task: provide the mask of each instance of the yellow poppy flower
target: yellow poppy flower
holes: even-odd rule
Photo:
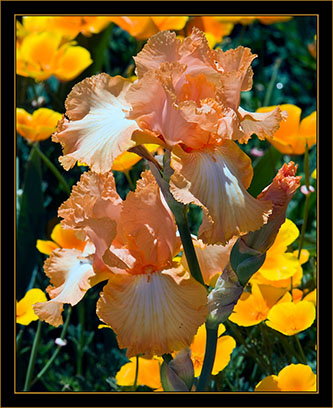
[[[58,248],[77,249],[83,251],[85,247],[87,242],[81,240],[81,239],[77,238],[76,234],[74,230],[67,229],[63,229],[59,222],[53,229],[51,235],[51,240],[37,240],[36,248],[43,254],[50,255],[54,249]]]
[[[235,340],[230,336],[226,335],[222,336],[225,331],[225,326],[222,324],[220,324],[218,330],[218,336],[215,359],[212,371],[212,375],[216,375],[226,367],[230,360],[231,354],[236,345]],[[205,353],[206,339],[206,330],[205,325],[201,325],[198,330],[196,334],[190,347],[191,349],[191,357],[194,367],[194,374],[196,378],[200,375],[203,363]]]
[[[134,165],[142,159],[142,157],[134,153],[130,152],[125,152],[121,154],[114,160],[112,167],[112,170],[120,171],[122,172],[126,172],[130,170]],[[158,146],[159,145],[152,144],[148,145],[144,145],[150,153],[152,153],[157,150]]]
[[[316,179],[317,178],[316,175],[316,170],[318,169],[314,169],[314,170],[311,175],[312,178]]]
[[[33,321],[38,320],[38,316],[34,312],[32,306],[34,304],[37,302],[47,302],[47,297],[43,291],[37,288],[34,288],[29,290],[21,300],[17,302],[16,309],[16,319],[17,323],[24,325],[29,325]]]
[[[292,302],[287,302],[278,304],[272,307],[267,316],[266,325],[288,336],[293,335],[305,330],[311,326],[315,319],[316,315],[316,309],[312,302],[302,300],[296,303]]]
[[[120,16],[110,17],[110,20],[134,37],[138,39],[144,40],[161,31],[170,30],[181,30],[185,25],[189,17],[183,16],[140,16],[136,17]]]
[[[25,33],[40,32],[46,32],[44,31],[53,32],[59,34],[64,38],[68,40],[73,39],[80,33],[86,36],[90,36],[91,34],[98,33],[104,29],[110,22],[109,17],[94,16],[77,16],[73,17],[67,16],[23,16],[22,21],[22,26]],[[22,28],[20,32],[22,33]]]
[[[186,29],[190,30],[194,27],[196,27],[205,33],[207,39],[210,47],[213,48],[216,44],[221,42],[224,36],[226,36],[230,34],[234,26],[232,22],[220,20],[220,18],[215,16],[203,16],[199,17],[195,17],[191,20],[189,22]]]
[[[271,248],[266,253],[266,258],[264,263],[260,269],[254,274],[250,280],[250,284],[255,282],[283,288],[289,288],[291,284],[290,278],[293,277],[293,286],[296,287],[301,283],[302,276],[303,274],[301,265],[307,261],[309,257],[309,252],[303,248],[300,258],[298,258],[298,251],[286,252],[288,246],[294,242],[299,237],[299,231],[296,225],[291,220],[287,219],[282,225]]]
[[[148,386],[153,389],[161,389],[160,372],[160,367],[163,361],[163,359],[159,357],[154,357],[151,359],[147,359],[139,356],[138,361],[138,368],[137,385],[144,385]],[[136,366],[137,362],[136,357],[132,357],[129,362],[123,365],[115,377],[118,385],[123,386],[133,386],[135,380]]]
[[[278,376],[274,375],[269,376],[260,381],[255,388],[255,391],[316,391],[316,376],[313,372],[310,366],[302,364],[290,364],[282,369],[279,373]]]
[[[286,289],[282,288],[277,288],[267,285],[262,285],[252,284],[251,293],[247,292],[243,292],[232,313],[228,319],[240,326],[252,326],[258,324],[266,319],[271,308],[279,301],[287,301],[283,296],[286,292]]]
[[[17,108],[16,113],[16,123],[17,131],[20,135],[26,139],[31,142],[40,141],[47,139],[49,137],[55,132],[58,121],[61,119],[62,115],[59,113],[47,108],[40,108],[36,110],[31,114],[21,108]]]
[[[74,42],[70,42],[63,44],[61,35],[56,33],[46,32],[38,32],[29,34],[22,39],[21,44],[17,48],[16,63],[17,61],[17,74],[22,76],[35,78],[36,80],[41,81],[46,79],[53,75],[62,81],[68,81],[73,79],[77,76],[92,63],[89,51],[82,47],[76,46]]]
[[[283,105],[280,105],[281,110],[286,111],[288,115],[287,119],[283,122],[280,123],[280,128],[276,131],[272,137],[267,137],[267,140],[279,151],[284,154],[298,154],[296,155],[304,154],[305,150],[305,144],[307,143],[310,149],[316,142],[316,111],[312,112],[311,114],[300,121],[301,113],[301,109],[294,105],[287,104]],[[258,109],[257,112],[263,113],[272,112],[277,106],[271,106],[269,107],[263,107]]]
[[[317,292],[315,288],[314,290],[309,293],[305,295],[303,300],[312,302],[316,307],[316,292]]]

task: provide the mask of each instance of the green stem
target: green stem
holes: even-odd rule
[[[41,371],[37,374],[36,378],[32,381],[31,385],[35,384],[35,382],[36,382],[41,379],[41,378],[45,373],[51,365],[59,353],[62,346],[57,346],[53,354]],[[60,337],[63,341],[64,339],[66,334],[70,319],[72,309],[70,305],[67,312],[67,314],[66,321],[65,321]]]
[[[28,366],[25,382],[23,391],[29,391],[31,385],[31,381],[35,365],[37,354],[38,349],[40,341],[41,333],[42,321],[38,319],[38,323],[36,332],[32,348]]]
[[[70,195],[70,188],[65,180],[59,171],[55,166],[39,148],[37,143],[32,144],[33,148],[38,154],[47,166],[55,176],[58,180],[67,194]]]
[[[293,337],[295,338],[298,349],[299,350],[302,361],[303,364],[307,364],[307,360],[302,347],[299,339],[297,335],[297,334]]]
[[[282,62],[282,58],[278,58],[275,63],[273,69],[272,76],[268,86],[267,89],[264,100],[264,106],[269,106],[274,86],[276,81],[279,68]]]
[[[170,363],[173,359],[172,355],[170,354],[163,354],[162,357],[163,359],[166,364]]]
[[[136,390],[138,377],[139,367],[139,356],[136,356],[136,369],[135,374],[134,385],[133,383],[134,390]]]
[[[212,370],[214,363],[216,351],[217,342],[218,328],[212,329],[206,326],[206,331],[207,335],[206,344],[205,355],[202,369],[197,387],[196,391],[205,391],[208,385],[211,375]]]
[[[185,213],[186,207],[184,207],[184,211],[174,213],[176,222],[179,232],[188,265],[192,276],[200,283],[204,286],[204,282],[199,264],[194,247],[191,235],[188,224],[187,218]]]
[[[129,171],[125,171],[123,172],[129,184],[131,190],[133,191],[135,190],[135,186],[130,175]]]

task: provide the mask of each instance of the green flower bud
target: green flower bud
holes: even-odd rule
[[[239,238],[233,247],[230,254],[230,263],[232,268],[235,272],[239,280],[240,284],[244,287],[253,274],[258,271],[265,261],[266,253],[263,253],[256,250],[248,247],[245,243],[242,238]]]
[[[164,391],[190,391],[192,387],[194,380],[194,369],[192,361],[190,357],[191,349],[185,349],[176,354],[175,358],[168,363],[164,361],[160,369],[160,374],[162,386]]]

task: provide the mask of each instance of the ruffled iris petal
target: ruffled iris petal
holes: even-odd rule
[[[222,145],[214,149],[207,149],[190,153],[180,152],[179,156],[174,156],[171,164],[175,171],[171,179],[170,190],[177,200],[186,204],[193,203],[202,206],[205,214],[204,221],[199,230],[198,237],[206,243],[220,243],[224,244],[235,235],[258,229],[266,222],[271,209],[271,202],[257,200],[245,191],[251,182],[252,174],[251,161],[233,141],[226,140]]]
[[[142,353],[147,357],[169,353],[189,346],[198,328],[205,320],[207,311],[206,304],[206,292],[203,286],[197,282],[180,268],[149,274],[144,274],[132,276],[115,275],[104,288],[97,306],[97,313],[101,320],[110,325],[117,334],[118,343],[121,348],[127,348],[128,358]]]

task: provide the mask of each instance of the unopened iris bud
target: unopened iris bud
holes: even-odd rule
[[[266,187],[258,197],[258,200],[270,200],[273,204],[273,208],[266,224],[262,226],[259,230],[253,231],[239,238],[231,251],[230,260],[231,265],[238,277],[241,284],[244,286],[251,277],[264,263],[266,251],[271,247],[281,226],[285,221],[287,207],[293,195],[300,184],[300,176],[295,176],[297,167],[292,161],[288,164],[284,164],[275,177],[270,185]]]
[[[207,304],[209,313],[206,321],[207,327],[212,329],[217,327],[221,323],[227,320],[243,291],[243,288],[240,284],[236,275],[232,269],[230,263],[228,263],[223,272],[219,277],[214,288],[208,296],[208,304]]]
[[[162,386],[164,391],[190,391],[192,387],[194,380],[194,370],[193,363],[190,357],[191,349],[185,349],[176,354],[175,358],[168,363],[164,361],[160,369],[160,374]]]

